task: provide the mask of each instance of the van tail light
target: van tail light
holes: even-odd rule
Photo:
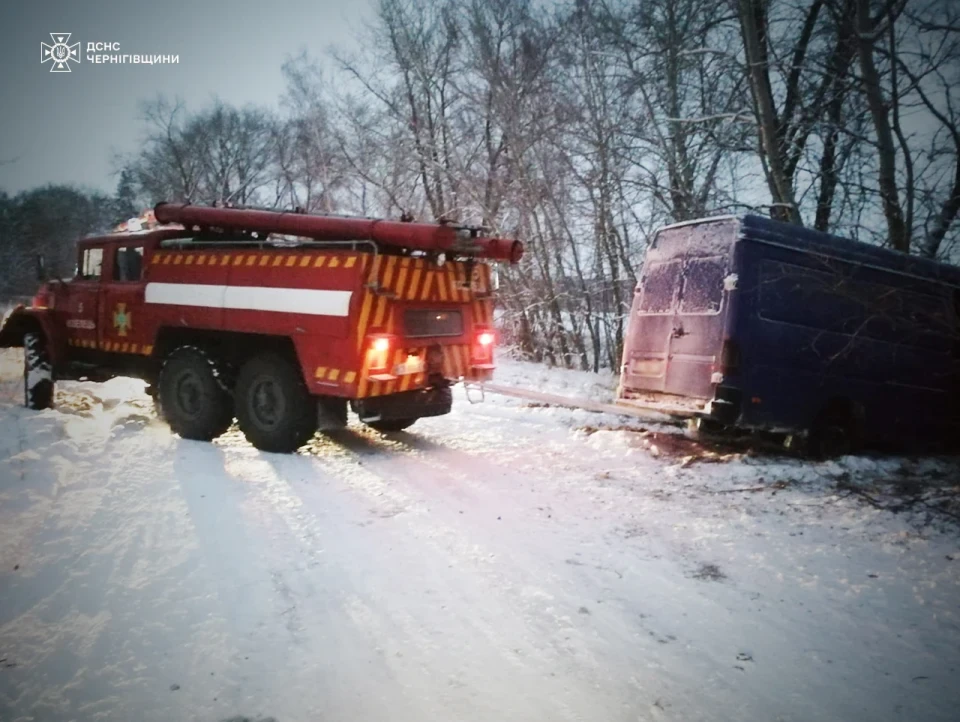
[[[722,346],[720,357],[720,371],[724,374],[732,374],[736,373],[740,370],[741,360],[741,356],[738,342],[731,339],[725,339]]]
[[[474,330],[474,338],[471,351],[471,366],[475,368],[488,369],[494,368],[493,359],[493,350],[496,339],[496,335],[491,329],[485,328],[479,328]]]

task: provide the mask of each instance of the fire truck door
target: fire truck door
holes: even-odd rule
[[[131,353],[142,353],[142,347],[148,340],[143,326],[141,310],[144,303],[144,285],[142,281],[143,263],[143,246],[133,245],[109,249],[110,258],[104,258],[104,281],[101,287],[100,310],[100,347],[110,352]]]
[[[56,312],[63,315],[67,343],[78,351],[96,349],[98,334],[98,293],[101,283],[102,264],[104,249],[100,247],[89,247],[84,249],[81,255],[76,275],[72,280],[59,285],[56,297]]]

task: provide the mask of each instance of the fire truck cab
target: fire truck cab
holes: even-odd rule
[[[183,438],[210,440],[227,431],[234,419],[252,444],[265,451],[292,452],[319,430],[345,426],[348,404],[364,423],[380,431],[399,431],[423,417],[449,413],[454,382],[489,380],[494,369],[493,292],[489,260],[518,261],[523,248],[518,242],[486,237],[474,228],[239,209],[159,204],[151,229],[116,233],[79,241],[75,278],[45,281],[29,307],[17,307],[0,330],[0,347],[25,347],[24,402],[33,409],[52,406],[54,380],[83,379],[102,381],[119,375],[144,378],[161,417]]]

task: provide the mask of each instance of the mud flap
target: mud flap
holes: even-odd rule
[[[317,405],[318,411],[318,431],[333,431],[345,428],[347,424],[347,400],[334,397],[319,397]]]

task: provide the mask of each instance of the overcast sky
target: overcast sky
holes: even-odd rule
[[[46,183],[70,183],[112,192],[116,183],[111,155],[135,149],[143,129],[138,120],[138,103],[159,93],[184,99],[189,108],[198,109],[215,97],[237,105],[248,103],[275,105],[284,88],[281,67],[286,58],[303,50],[320,57],[331,44],[349,48],[354,30],[370,17],[374,0],[194,0],[3,0],[0,16],[0,189],[12,193]],[[121,54],[180,55],[177,65],[91,64],[86,59],[87,42],[119,43]],[[81,61],[68,73],[50,73],[50,62],[41,64],[41,42],[51,43],[50,33],[72,33],[69,44],[79,42]]]

